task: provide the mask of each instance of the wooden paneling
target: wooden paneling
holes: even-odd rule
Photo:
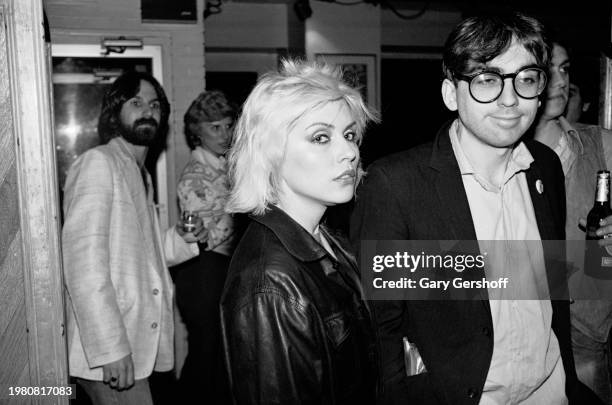
[[[42,4],[41,0],[0,0],[0,404],[68,404],[67,398],[50,396],[10,397],[6,389],[11,386],[30,387],[65,386],[68,380],[65,338],[63,328],[64,322],[59,234],[57,187],[49,78],[50,72],[47,46],[44,42]]]
[[[10,93],[10,83],[7,62],[7,40],[5,18],[5,9],[0,4],[0,123],[0,194],[0,283],[0,387],[13,386],[30,386],[29,372],[28,343],[26,329],[25,300],[24,293],[21,239],[15,148]],[[23,399],[9,399],[6,392],[0,392],[0,403],[24,403]]]

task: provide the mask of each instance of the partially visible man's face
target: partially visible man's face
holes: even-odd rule
[[[579,86],[573,83],[570,83],[569,88],[569,93],[567,105],[565,114],[566,118],[569,122],[574,123],[579,121],[583,113],[587,111],[590,103],[584,101],[582,97],[581,91]]]
[[[552,119],[560,117],[564,113],[569,97],[569,85],[570,80],[569,75],[570,62],[566,49],[555,43],[552,52],[552,59],[549,68],[549,80],[546,92],[546,99],[543,114],[544,118]]]
[[[507,78],[504,82],[503,91],[497,99],[488,103],[480,103],[473,99],[469,91],[469,84],[465,81],[458,81],[457,85],[447,82],[446,86],[453,86],[452,94],[449,98],[452,102],[444,101],[450,110],[457,110],[461,123],[465,130],[461,133],[470,137],[478,143],[495,148],[505,148],[512,147],[531,125],[535,118],[539,104],[538,98],[528,99],[521,98],[514,89],[511,78]],[[536,59],[524,46],[513,40],[509,48],[502,54],[487,62],[486,69],[494,70],[502,74],[516,73],[525,67],[536,65]]]
[[[126,101],[123,105],[120,114],[120,120],[121,136],[129,142],[135,145],[146,146],[151,146],[154,142],[158,134],[160,120],[161,118],[161,105],[156,92],[152,84],[145,80],[141,80],[139,92],[132,98]]]

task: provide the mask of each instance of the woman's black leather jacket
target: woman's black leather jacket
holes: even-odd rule
[[[335,259],[303,228],[278,208],[274,207],[263,216],[254,218],[234,253],[221,302],[222,329],[226,364],[229,371],[231,389],[235,402],[241,404],[349,404],[374,403],[377,380],[376,372],[375,337],[367,304],[363,301],[355,261],[338,239],[322,229],[334,252]]]

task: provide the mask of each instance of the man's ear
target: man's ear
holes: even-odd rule
[[[442,83],[441,90],[442,96],[444,103],[449,110],[453,111],[457,111],[457,90],[455,84],[450,80],[446,78]]]

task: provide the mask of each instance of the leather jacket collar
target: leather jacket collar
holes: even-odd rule
[[[275,206],[271,205],[268,211],[263,216],[251,216],[252,219],[260,223],[270,229],[277,237],[289,253],[298,259],[305,262],[316,261],[321,259],[328,254],[325,249],[300,225],[281,209]],[[326,231],[325,236],[328,236]]]

